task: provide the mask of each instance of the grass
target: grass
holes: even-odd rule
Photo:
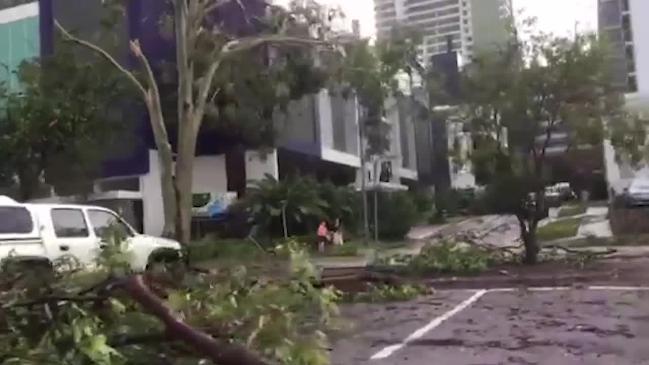
[[[236,239],[217,239],[207,239],[197,242],[192,243],[189,247],[190,257],[190,261],[195,262],[218,259],[229,260],[254,260],[268,254],[256,246],[254,242],[248,240]]]
[[[567,205],[560,208],[558,215],[558,217],[562,218],[566,217],[570,217],[583,214],[585,213],[587,208],[585,205],[581,204],[573,204],[571,205]]]
[[[550,241],[557,240],[563,238],[567,238],[576,236],[577,232],[582,220],[581,218],[570,218],[566,219],[563,219],[549,224],[539,228],[538,227],[537,236],[540,241]]]

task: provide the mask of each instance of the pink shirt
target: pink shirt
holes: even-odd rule
[[[328,230],[326,226],[327,225],[323,223],[321,224],[320,224],[317,230],[317,235],[321,237],[327,236],[328,234]]]

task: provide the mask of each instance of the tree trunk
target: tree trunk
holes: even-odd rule
[[[166,326],[166,332],[172,337],[180,340],[193,348],[197,353],[206,357],[216,363],[224,365],[267,365],[268,363],[244,347],[236,344],[218,340],[206,333],[189,325],[182,320],[182,316],[171,309],[148,287],[142,275],[137,275],[128,279],[125,286],[126,291],[134,301],[141,305],[145,311],[159,319]]]
[[[192,203],[193,197],[193,175],[196,147],[196,140],[197,138],[191,118],[188,120],[182,120],[179,122],[178,143],[178,156],[176,164],[176,195],[178,207],[178,217],[176,237],[183,244],[189,244],[191,240]]]
[[[524,251],[523,263],[530,265],[535,265],[538,261],[538,255],[540,251],[540,247],[539,247],[536,234],[537,225],[535,219],[529,220],[525,217],[521,216],[517,216],[517,218],[519,223],[521,240],[523,241],[525,252]]]
[[[284,207],[282,208],[281,217],[282,221],[284,238],[287,239],[288,239],[288,229],[286,213],[286,207]]]
[[[540,247],[539,247],[536,235],[536,229],[527,232],[523,237],[523,241],[525,249],[525,255],[523,260],[524,264],[533,265],[538,263],[538,255],[540,251]]]
[[[176,196],[174,186],[174,167],[173,152],[166,135],[162,110],[158,98],[154,96],[148,96],[146,102],[150,120],[154,133],[155,142],[158,149],[160,176],[162,195],[164,221],[163,236],[171,238],[176,236]]]
[[[365,138],[364,127],[365,129],[363,111],[359,100],[358,105],[358,113],[359,149],[361,181],[362,208],[363,222],[363,243],[367,244],[369,240],[369,215],[368,208],[367,185],[367,173],[365,169],[366,159]]]
[[[19,197],[22,202],[26,202],[33,198],[40,184],[39,178],[38,174],[32,171],[31,167],[27,167],[20,170],[17,175],[18,179],[18,183]]]

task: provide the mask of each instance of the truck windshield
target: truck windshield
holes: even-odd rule
[[[24,234],[31,233],[33,229],[33,223],[29,211],[22,207],[0,207],[0,234]]]

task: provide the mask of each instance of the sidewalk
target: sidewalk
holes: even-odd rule
[[[316,257],[311,259],[311,262],[316,266],[320,268],[341,268],[364,267],[374,261],[376,257],[387,257],[398,256],[417,255],[428,242],[423,240],[410,242],[406,247],[395,248],[382,250],[378,251],[370,247],[362,250],[362,256],[352,257]]]
[[[581,224],[578,230],[577,237],[580,238],[592,237],[599,238],[608,238],[613,236],[608,217],[608,207],[592,207],[587,209]]]
[[[581,222],[576,235],[577,236],[560,239],[563,241],[572,239],[593,238],[611,238],[613,235],[608,217],[608,207],[589,207],[584,214],[564,217],[558,217],[559,211],[562,208],[554,208],[550,209],[549,217],[539,223],[539,228],[553,223],[571,219],[581,218]]]

